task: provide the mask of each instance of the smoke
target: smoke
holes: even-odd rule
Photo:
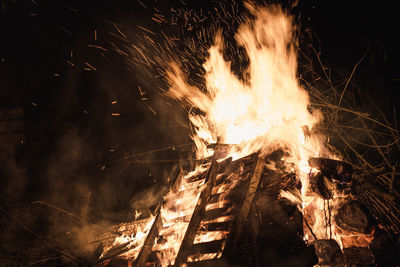
[[[4,147],[0,145],[0,175],[2,178],[0,182],[1,198],[1,203],[4,203],[5,205],[9,205],[16,201],[20,200],[23,196],[24,190],[28,180],[26,169],[22,166],[16,161],[16,150],[12,147]]]
[[[155,206],[156,206],[162,197],[163,195],[162,193],[166,190],[166,186],[159,185],[155,185],[150,188],[142,191],[134,195],[130,201],[132,210],[135,211],[141,211],[139,212],[151,210]]]

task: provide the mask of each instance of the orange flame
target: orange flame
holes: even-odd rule
[[[244,48],[249,60],[249,65],[243,76],[248,78],[241,80],[231,71],[231,63],[224,60],[223,53],[223,41],[220,31],[216,36],[214,45],[208,51],[209,55],[203,66],[205,70],[205,89],[202,90],[191,85],[175,61],[165,75],[171,87],[167,93],[169,97],[186,102],[189,106],[201,110],[200,114],[190,113],[189,118],[195,129],[193,139],[197,149],[197,158],[204,158],[212,155],[212,151],[206,148],[209,144],[216,143],[234,144],[227,155],[237,159],[258,151],[268,154],[277,149],[283,149],[291,155],[285,159],[287,171],[296,172],[302,183],[301,193],[287,192],[281,195],[297,203],[300,211],[311,213],[304,218],[312,219],[312,227],[318,238],[334,238],[341,242],[334,228],[329,237],[323,235],[327,225],[323,211],[324,200],[308,194],[308,174],[311,170],[307,160],[311,157],[333,157],[324,144],[324,136],[317,133],[314,128],[322,119],[322,114],[317,110],[311,111],[308,93],[299,83],[297,76],[297,64],[296,41],[294,37],[295,28],[292,17],[283,12],[281,8],[277,6],[259,8],[250,4],[245,4],[254,17],[239,27],[235,38],[238,44]],[[331,204],[339,203],[342,199],[334,199]]]
[[[316,132],[314,128],[323,118],[318,110],[311,111],[309,107],[309,97],[307,91],[301,87],[297,78],[297,65],[296,42],[294,35],[295,28],[292,17],[286,14],[277,6],[259,8],[250,4],[245,4],[254,18],[240,26],[235,36],[236,42],[246,50],[249,61],[249,65],[244,74],[245,79],[240,79],[231,71],[231,63],[223,59],[223,40],[220,31],[216,36],[214,45],[209,49],[209,55],[203,66],[206,72],[204,90],[191,85],[177,62],[171,63],[166,73],[170,88],[166,95],[179,101],[185,101],[189,107],[194,107],[201,111],[200,114],[190,113],[189,118],[195,129],[192,137],[197,148],[196,152],[197,158],[205,158],[212,155],[212,150],[208,149],[208,145],[219,142],[232,145],[227,155],[237,159],[259,151],[265,154],[270,153],[277,149],[283,149],[289,153],[289,157],[285,158],[287,171],[296,172],[302,184],[301,192],[282,192],[282,196],[296,203],[306,219],[310,221],[312,229],[318,238],[325,238],[326,223],[322,213],[324,200],[308,194],[308,174],[311,170],[308,161],[310,157],[333,157],[324,145],[324,137]],[[188,183],[190,177],[205,171],[204,166],[199,166],[195,171],[184,176],[178,190],[172,191],[167,195],[161,211],[162,221],[162,229],[159,234],[164,240],[158,240],[153,248],[163,266],[173,264],[202,188],[202,180],[195,183]],[[207,242],[213,240],[224,239],[228,233],[220,230],[213,233],[201,233],[195,238],[195,243]],[[187,261],[194,261],[222,256],[217,254],[192,255]],[[219,222],[231,220],[233,216],[229,215],[208,221]],[[333,227],[333,233],[328,237],[336,239],[340,244],[340,236]],[[222,198],[218,203],[206,206],[209,209],[225,203]],[[332,209],[342,200],[338,198],[331,201]],[[306,232],[305,239],[310,240],[310,235]]]
[[[171,64],[171,68],[167,73],[167,78],[170,84],[170,89],[167,94],[171,97],[183,101],[201,110],[204,114],[190,114],[190,119],[196,130],[193,139],[197,147],[197,157],[203,158],[211,155],[211,151],[207,150],[207,145],[218,142],[237,145],[229,155],[236,159],[261,150],[266,153],[278,148],[289,149],[298,165],[301,160],[307,162],[308,157],[317,155],[323,148],[320,138],[316,135],[305,136],[304,129],[312,129],[321,118],[321,114],[317,111],[311,113],[308,108],[309,104],[309,98],[307,93],[299,84],[297,77],[297,56],[295,48],[294,29],[291,17],[286,15],[281,9],[276,6],[259,9],[247,4],[248,9],[252,12],[256,19],[243,24],[239,29],[235,37],[238,44],[244,47],[247,53],[250,64],[246,71],[246,80],[241,80],[232,73],[230,62],[226,62],[223,57],[223,40],[219,32],[215,39],[215,43],[209,50],[209,56],[203,66],[206,71],[205,79],[206,83],[205,92],[188,84],[184,75],[176,63]]]
[[[207,170],[206,166],[200,165],[193,171],[185,175],[178,186],[178,190],[176,192],[172,190],[165,196],[165,202],[161,209],[162,223],[162,229],[158,235],[163,236],[163,242],[157,244],[153,247],[153,251],[157,251],[157,256],[159,259],[162,266],[167,266],[174,263],[186,231],[192,214],[194,210],[201,192],[204,180],[189,183],[188,181],[191,177]]]

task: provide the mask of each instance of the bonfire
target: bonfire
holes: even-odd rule
[[[392,236],[399,233],[400,222],[397,213],[389,213],[396,209],[396,200],[384,188],[395,174],[395,167],[387,172],[380,172],[359,154],[352,143],[345,138],[340,139],[362,164],[353,163],[351,158],[330,144],[329,123],[335,122],[338,128],[337,114],[345,109],[342,94],[335,106],[329,103],[328,98],[320,93],[314,83],[305,85],[299,79],[297,28],[292,17],[278,6],[258,6],[246,4],[249,15],[239,27],[234,37],[239,46],[245,50],[249,64],[239,76],[233,72],[231,64],[224,56],[226,44],[221,31],[216,31],[213,45],[208,48],[208,55],[203,65],[205,85],[200,88],[190,80],[182,62],[171,60],[165,67],[164,77],[169,86],[164,95],[186,107],[193,130],[192,138],[196,156],[190,169],[177,164],[170,173],[170,188],[165,192],[152,216],[115,226],[113,235],[105,234],[93,241],[94,247],[101,245],[102,249],[97,262],[103,266],[122,259],[127,265],[142,266],[223,266],[228,263],[263,266],[275,265],[263,254],[278,250],[270,244],[277,242],[282,250],[291,251],[289,258],[278,261],[288,266],[298,263],[294,255],[302,255],[303,265],[336,266],[373,265],[375,260],[371,249],[376,231],[382,229]],[[376,142],[365,121],[372,122],[366,115],[347,109],[350,113],[358,118],[372,140]],[[372,174],[380,178],[384,187],[369,186],[365,182]],[[396,135],[397,131],[384,124],[385,129]],[[376,145],[385,158],[384,152]]]

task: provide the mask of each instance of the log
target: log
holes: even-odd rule
[[[344,248],[343,250],[346,266],[376,266],[374,257],[372,253],[369,248],[363,247],[351,247],[349,248]]]
[[[229,231],[231,226],[231,222],[233,221],[227,221],[223,222],[218,222],[203,224],[201,225],[200,229],[206,231]]]
[[[218,143],[214,144],[211,144],[206,147],[214,150],[213,157],[216,159],[220,159],[224,158],[228,155],[230,150],[234,145],[227,144],[223,144]]]
[[[349,183],[351,180],[352,175],[353,171],[352,166],[349,164],[341,161],[325,158],[310,158],[309,160],[309,164],[310,166],[318,169],[327,177],[334,180],[338,180],[338,182],[343,183]]]
[[[159,231],[162,226],[161,214],[162,213],[158,212],[154,222],[144,242],[140,252],[133,265],[137,267],[140,267],[145,266],[147,260],[149,255],[151,252],[155,242],[155,239],[158,235]]]
[[[230,205],[225,206],[227,207],[213,209],[205,211],[203,215],[202,220],[207,221],[213,220],[219,218],[219,217],[228,216],[233,214],[233,207]]]
[[[314,195],[318,197],[326,199],[330,199],[333,197],[333,193],[336,188],[335,184],[327,178],[321,173],[317,173],[317,174],[310,177],[309,182],[309,189],[307,193],[307,194],[312,195]]]
[[[370,226],[371,224],[369,219],[367,215],[364,211],[362,207],[358,202],[353,200],[348,202],[344,204],[338,209],[338,213],[335,217],[335,219],[337,226],[344,230],[351,232],[358,233],[362,233],[366,234],[370,232],[371,228]]]
[[[342,252],[338,244],[335,240],[331,239],[319,239],[321,240],[317,240],[312,244],[314,245],[316,254],[318,258],[318,265],[321,266],[342,267],[345,267],[344,257]]]

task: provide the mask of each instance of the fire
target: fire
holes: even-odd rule
[[[165,197],[165,203],[161,209],[162,223],[164,231],[162,229],[159,234],[163,236],[165,239],[158,243],[153,247],[153,251],[157,251],[157,256],[159,259],[162,266],[167,266],[173,264],[178,253],[179,249],[187,228],[189,224],[190,218],[196,205],[201,192],[204,180],[190,183],[188,181],[191,177],[206,170],[205,166],[200,165],[196,170],[185,175],[179,183],[177,191],[171,190]]]
[[[102,259],[113,247],[122,246],[127,247],[127,251],[120,256],[127,259],[136,258],[139,253],[145,239],[154,221],[154,216],[150,216],[149,218],[139,221],[134,225],[135,229],[131,235],[126,235],[122,234],[121,236],[116,237],[113,244],[111,246],[104,248],[103,252],[99,259]],[[121,232],[126,229],[120,229],[125,227],[121,226],[118,230]]]
[[[192,137],[196,146],[197,158],[211,157],[213,151],[208,148],[210,144],[219,143],[232,145],[227,155],[237,159],[259,151],[263,154],[268,154],[280,148],[288,152],[290,156],[285,159],[287,172],[296,172],[302,184],[301,192],[283,192],[282,196],[287,198],[298,204],[299,209],[303,212],[305,220],[310,220],[311,234],[305,226],[306,240],[311,241],[315,239],[335,239],[341,244],[340,237],[336,232],[334,222],[326,221],[326,200],[309,194],[309,175],[312,169],[307,161],[312,157],[323,157],[338,158],[330,153],[324,144],[324,137],[315,130],[318,123],[322,121],[322,114],[317,110],[311,110],[309,96],[306,90],[300,86],[297,74],[297,60],[295,32],[296,28],[293,23],[293,18],[277,6],[273,6],[260,8],[250,4],[246,4],[254,19],[250,19],[239,28],[235,36],[237,43],[245,49],[250,63],[243,75],[244,79],[240,79],[231,71],[231,62],[225,61],[223,55],[224,43],[220,32],[216,35],[214,44],[208,51],[208,57],[203,65],[205,72],[205,89],[197,88],[191,85],[175,61],[165,75],[171,87],[166,95],[201,111],[189,114],[189,118],[195,129],[195,133]],[[334,195],[330,203],[332,210],[343,200]]]
[[[302,162],[307,162],[309,156],[318,156],[318,152],[322,152],[323,146],[317,135],[308,134],[322,117],[318,111],[309,112],[309,97],[307,93],[299,84],[297,77],[297,56],[295,48],[294,28],[291,17],[287,15],[277,6],[259,9],[248,4],[248,8],[254,16],[256,20],[247,22],[240,27],[235,37],[237,43],[245,48],[250,62],[244,77],[249,77],[244,80],[240,79],[232,73],[230,62],[226,62],[223,57],[223,40],[219,32],[215,39],[215,43],[209,50],[209,56],[203,66],[206,72],[205,78],[206,84],[204,92],[200,89],[190,85],[176,63],[172,64],[167,76],[170,86],[168,96],[187,103],[199,109],[202,114],[190,114],[190,120],[197,130],[193,138],[197,148],[197,157],[203,158],[211,155],[212,151],[207,150],[207,145],[214,143],[236,144],[235,148],[230,154],[234,159],[242,157],[261,150],[266,154],[278,148],[284,148],[290,151],[297,166]],[[305,135],[304,129],[309,129]]]
[[[170,64],[165,74],[170,86],[167,96],[187,104],[190,109],[195,108],[199,112],[190,112],[189,118],[195,129],[192,138],[196,146],[196,156],[200,159],[212,156],[213,152],[208,145],[217,144],[228,144],[229,150],[225,156],[238,159],[257,152],[261,155],[266,155],[278,149],[286,151],[289,156],[282,159],[286,162],[286,171],[296,173],[302,184],[301,190],[294,192],[282,192],[281,196],[293,201],[303,213],[305,221],[305,240],[310,241],[317,239],[335,239],[341,244],[340,236],[333,221],[327,222],[325,211],[326,199],[310,194],[309,183],[310,175],[316,170],[309,166],[309,158],[314,157],[326,157],[335,158],[324,145],[324,136],[318,133],[316,127],[323,117],[318,110],[311,110],[309,96],[306,90],[300,86],[297,74],[297,60],[295,32],[296,28],[293,23],[293,18],[277,6],[259,8],[250,4],[245,4],[253,17],[240,26],[235,36],[236,42],[246,50],[249,64],[241,79],[232,72],[230,62],[225,61],[223,56],[224,42],[221,32],[216,35],[214,44],[208,51],[208,57],[203,65],[206,73],[204,90],[193,86],[180,68],[180,64],[176,62]],[[166,195],[160,213],[162,220],[162,228],[158,234],[164,238],[158,240],[152,249],[156,254],[163,266],[173,265],[203,187],[204,179],[189,183],[190,177],[206,171],[208,167],[201,165],[194,172],[184,175],[177,187]],[[199,243],[223,239],[230,233],[222,231],[214,231],[198,235],[194,242]],[[141,234],[137,233],[135,237],[122,237],[115,241],[119,244],[139,239],[143,243],[143,236],[147,235],[150,227],[145,227]],[[333,216],[337,206],[343,201],[339,196],[334,194],[332,200],[328,200]],[[222,256],[214,254],[191,257],[187,260],[192,261]],[[223,198],[216,203],[207,205],[206,210],[226,205]],[[212,222],[232,221],[232,215],[215,218]],[[226,192],[230,188],[214,187],[213,192]],[[137,244],[131,259],[137,257],[136,248],[140,248],[141,244]],[[231,179],[230,185],[234,186],[238,179]],[[328,233],[327,227],[328,223],[330,228]]]

